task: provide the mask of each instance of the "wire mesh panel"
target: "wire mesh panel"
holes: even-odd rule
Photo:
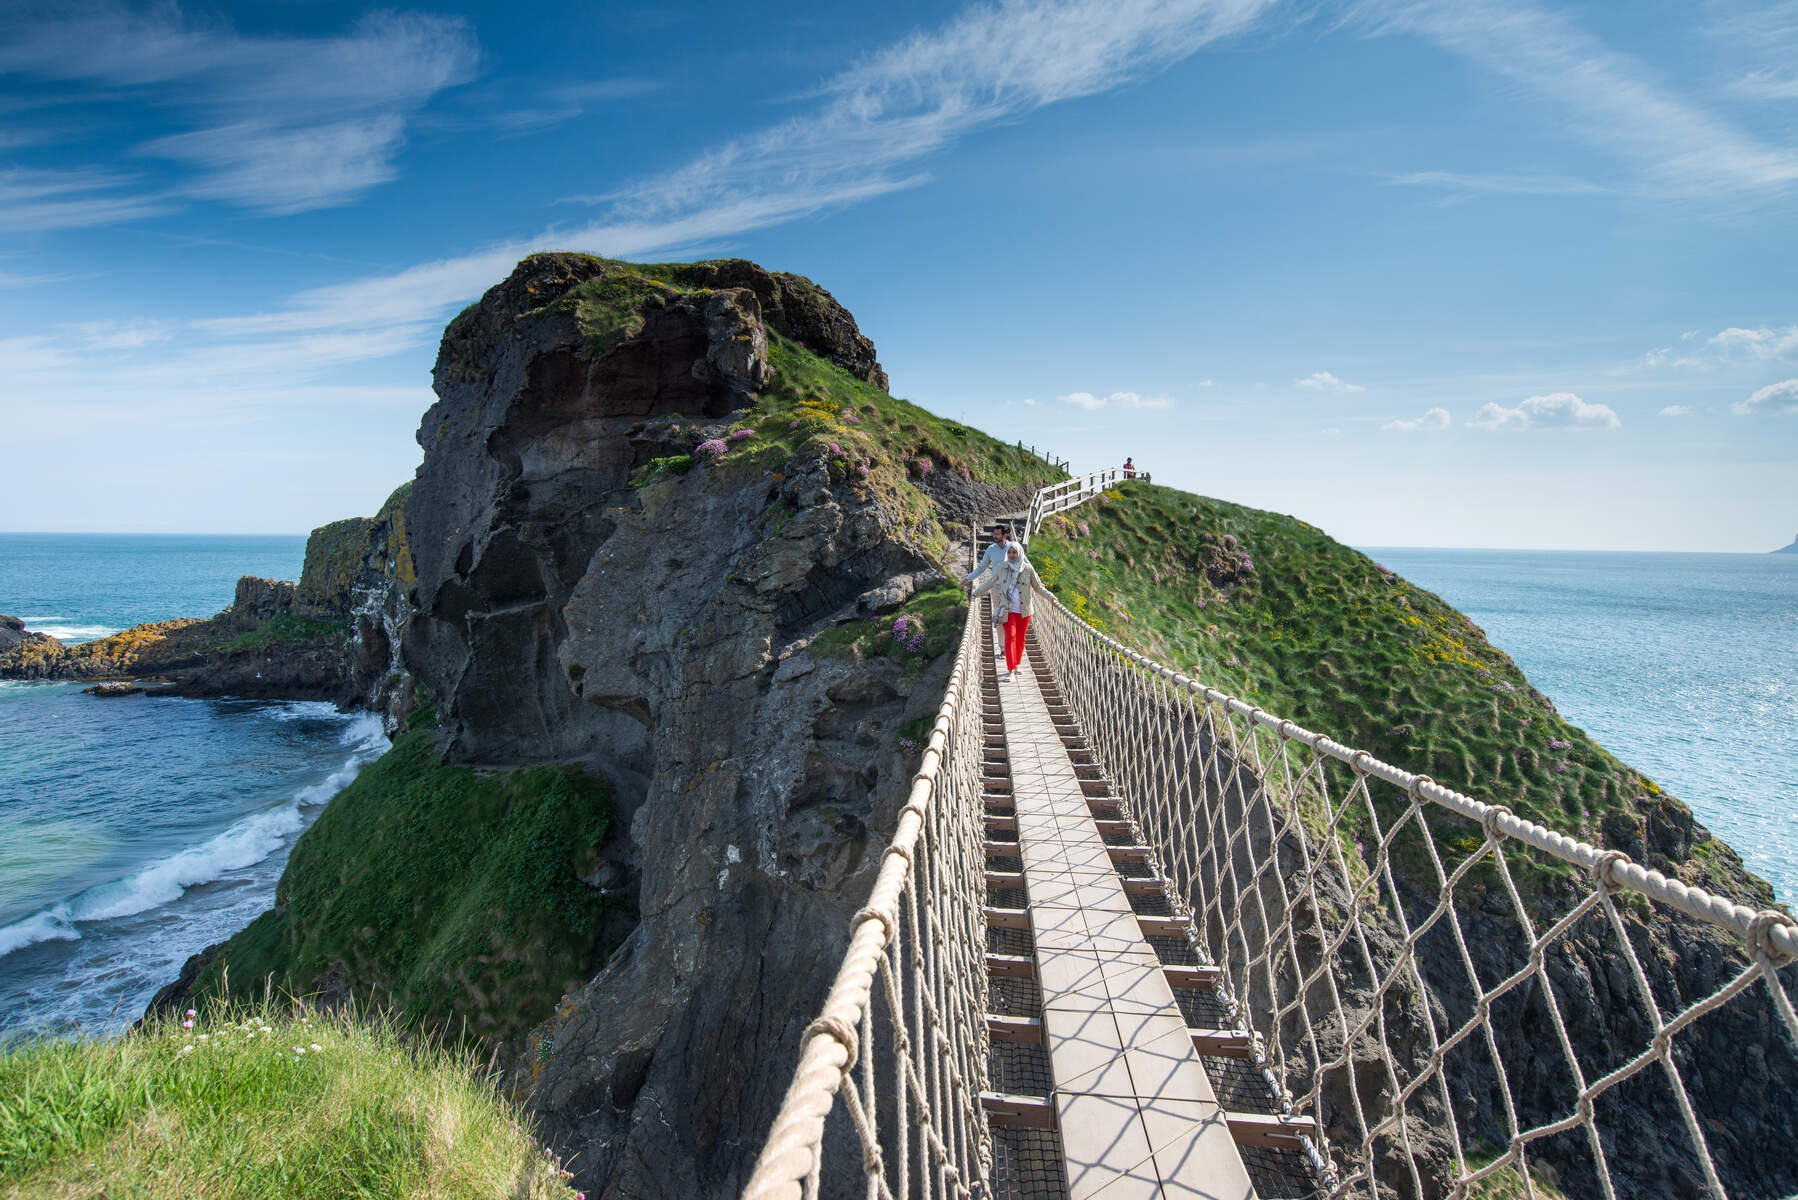
[[[744,1195],[754,1200],[864,1194],[872,1200],[990,1196],[995,1151],[979,1098],[987,1086],[985,867],[981,810],[982,712],[979,679],[981,637],[971,610],[956,662],[926,750],[868,903],[854,916],[850,945],[822,1012],[802,1038],[800,1062]],[[827,1137],[827,1127],[847,1117],[853,1137]]]
[[[1097,759],[1113,780],[1199,946],[1224,973],[1218,996],[1231,1025],[1250,1032],[1282,1112],[1316,1117],[1320,1134],[1309,1143],[1331,1196],[1783,1196],[1798,1188],[1798,1115],[1777,1082],[1798,1077],[1798,927],[1781,911],[1756,912],[1437,785],[1195,682],[1101,635],[1058,604],[1040,604],[1032,629]]]

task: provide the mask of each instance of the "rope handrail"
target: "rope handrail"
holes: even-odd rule
[[[1607,1200],[1674,1187],[1725,1198],[1724,1173],[1764,1195],[1798,1186],[1789,1146],[1798,1129],[1788,1105],[1763,1105],[1752,1132],[1732,1131],[1733,1100],[1695,1073],[1690,1042],[1677,1052],[1673,1040],[1707,1020],[1706,1056],[1739,1055],[1722,1077],[1755,1078],[1760,1062],[1798,1058],[1797,973],[1780,971],[1798,960],[1798,922],[1778,908],[1758,911],[1395,766],[1192,678],[1117,641],[1052,597],[1030,628],[1082,730],[1202,955],[1221,970],[1223,1004],[1258,1049],[1256,1060],[1287,1111],[1319,1118],[1325,1194],[1446,1194],[1457,1198],[1506,1170],[1525,1196],[1538,1196],[1532,1167],[1556,1138],[1579,1138],[1580,1152],[1561,1144],[1553,1160]],[[1683,931],[1647,924],[1630,898],[1690,916],[1717,938],[1714,951]],[[1543,862],[1574,868],[1585,889],[1564,881],[1556,913],[1546,893],[1523,899]],[[1720,956],[1722,967],[1677,975],[1679,956]],[[1470,939],[1463,904],[1477,887],[1481,911]],[[1606,973],[1606,990],[1579,995],[1581,974]],[[1443,818],[1472,825],[1472,837],[1450,838]],[[1598,1111],[1599,1102],[1627,1096],[1638,1108]],[[1511,858],[1540,856],[1520,883]],[[1640,1118],[1658,1111],[1685,1139]],[[1323,768],[1348,768],[1346,787]]]
[[[970,606],[958,655],[913,783],[866,904],[852,916],[850,942],[820,1014],[802,1035],[798,1065],[743,1196],[747,1200],[795,1200],[817,1196],[825,1155],[826,1121],[841,1096],[861,1146],[869,1197],[909,1198],[915,1174],[933,1196],[972,1197],[991,1172],[990,1136],[978,1101],[985,1084],[987,1031],[984,1019],[984,983],[983,852],[978,793],[980,715],[978,620]],[[891,1059],[893,1101],[883,1105],[875,1063],[878,1050]],[[883,1115],[891,1115],[893,1128],[882,1130]]]
[[[1498,831],[1586,871],[1604,864],[1610,886],[1632,890],[1748,939],[1759,921],[1766,925],[1766,937],[1780,965],[1798,960],[1798,925],[1779,910],[1757,910],[1642,866],[1614,851],[1606,851],[1445,787],[1428,776],[1408,772],[1193,679],[1126,646],[1088,624],[1081,617],[1052,596],[1054,609],[1082,626],[1111,651],[1201,697],[1276,733],[1347,765],[1362,765],[1369,775],[1427,799],[1483,825],[1490,817]]]
[[[1556,1173],[1568,1195],[1730,1194],[1725,1177],[1761,1196],[1798,1189],[1798,1114],[1779,1102],[1759,1102],[1748,1129],[1736,1129],[1735,1083],[1768,1077],[1767,1062],[1798,1062],[1798,922],[1779,909],[1756,910],[1403,769],[1208,685],[1126,646],[1051,597],[1032,624],[1033,657],[1048,668],[1193,949],[1216,976],[1215,999],[1285,1114],[1316,1119],[1304,1148],[1322,1197],[1412,1195],[1539,1194],[1539,1172]],[[806,1029],[795,1074],[744,1197],[816,1200],[828,1157],[843,1174],[856,1140],[870,1199],[992,1196],[993,1139],[981,1102],[988,1073],[984,957],[985,854],[980,775],[982,636],[970,606],[957,659],[911,792],[820,1016]],[[1126,476],[1109,467],[1038,490],[1020,533],[1026,543],[1045,517],[1089,501]],[[1653,924],[1643,914],[1658,905],[1697,924]],[[827,1138],[833,1110],[849,1124]]]

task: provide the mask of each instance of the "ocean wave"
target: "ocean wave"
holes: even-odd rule
[[[117,627],[94,625],[66,624],[46,624],[35,626],[27,624],[28,631],[46,634],[64,643],[77,644],[110,636],[121,631]]]
[[[378,717],[368,713],[340,714],[330,704],[319,704],[324,712],[303,715],[343,716],[347,723],[340,740],[352,749],[349,758],[320,783],[299,789],[287,803],[246,817],[200,845],[179,852],[121,879],[92,887],[71,898],[0,929],[0,956],[42,941],[80,939],[79,924],[132,916],[176,901],[192,886],[213,882],[260,863],[281,849],[306,824],[301,809],[323,804],[354,779],[361,769],[389,746]]]
[[[81,935],[73,926],[67,905],[59,904],[13,924],[0,928],[0,958],[24,946],[52,940],[78,940]]]
[[[339,720],[352,721],[366,714],[344,712],[328,701],[287,701],[269,706],[262,711],[268,718],[279,721],[316,720]]]

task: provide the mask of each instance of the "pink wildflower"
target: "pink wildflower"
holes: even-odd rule
[[[186,1010],[184,1015],[188,1018],[195,1018],[197,1015],[197,1011],[191,1008]]]
[[[1077,526],[1081,537],[1091,537],[1091,532],[1089,524],[1085,521],[1080,521]]]
[[[742,440],[754,435],[756,431],[752,429],[739,429],[730,434],[731,440]]]
[[[726,453],[728,446],[723,440],[714,438],[699,444],[695,449],[695,454],[707,457],[714,460]]]
[[[866,464],[857,466],[857,472],[859,477],[865,478],[869,476],[870,470]]]
[[[859,424],[859,417],[853,412],[846,411],[841,414],[844,421],[848,423],[855,424]]]
[[[829,450],[831,454],[840,456],[843,453],[842,448],[838,443],[833,442],[829,444]]]

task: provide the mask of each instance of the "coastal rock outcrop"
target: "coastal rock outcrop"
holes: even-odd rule
[[[740,261],[645,267],[577,255],[534,255],[448,326],[434,374],[438,399],[419,424],[424,461],[412,486],[371,522],[340,522],[315,532],[293,606],[301,617],[345,614],[362,699],[411,727],[392,752],[416,755],[428,734],[442,768],[507,781],[533,763],[604,780],[611,832],[577,878],[608,914],[588,976],[554,1002],[525,963],[508,1013],[489,988],[467,1003],[499,1037],[497,1061],[596,1197],[735,1195],[788,1082],[782,1070],[830,982],[916,761],[912,739],[939,703],[963,610],[944,523],[981,504],[1014,508],[1058,474],[1039,460],[890,397],[872,345],[823,288]],[[340,824],[379,820],[381,771],[369,768],[348,810],[338,800],[303,838],[276,893],[291,901],[196,963],[158,1003],[184,1003],[225,971],[273,974],[297,990],[349,997],[406,978],[405,995],[464,993],[469,981],[436,950],[379,955],[357,934],[332,947],[331,914],[379,909],[390,874],[329,867],[332,839],[349,844]],[[422,807],[409,835],[434,846],[449,841]],[[903,611],[913,632],[902,644],[890,627]]]
[[[50,663],[60,656],[62,649],[61,642],[49,635],[27,630],[22,619],[0,614],[0,672],[9,664],[15,674],[0,677],[23,678],[44,678]]]
[[[437,704],[449,757],[478,764],[576,758],[611,779],[627,839],[599,881],[632,893],[641,922],[603,970],[559,1007],[514,1071],[514,1082],[576,1160],[588,1191],[610,1197],[733,1193],[786,1082],[758,1065],[786,1055],[834,971],[848,917],[869,886],[878,848],[901,800],[908,769],[895,732],[937,705],[947,661],[940,655],[866,659],[821,655],[811,645],[825,630],[883,615],[879,597],[894,578],[940,580],[944,543],[891,460],[859,473],[834,465],[828,432],[775,446],[768,431],[732,438],[750,419],[733,420],[775,376],[766,341],[783,333],[862,378],[884,381],[853,321],[824,294],[746,264],[703,264],[650,302],[640,329],[616,344],[596,338],[581,295],[619,286],[600,259],[533,257],[448,329],[437,371],[439,400],[420,424],[425,457],[409,508],[418,581],[402,659]],[[712,443],[699,462],[636,487],[644,468]]]

